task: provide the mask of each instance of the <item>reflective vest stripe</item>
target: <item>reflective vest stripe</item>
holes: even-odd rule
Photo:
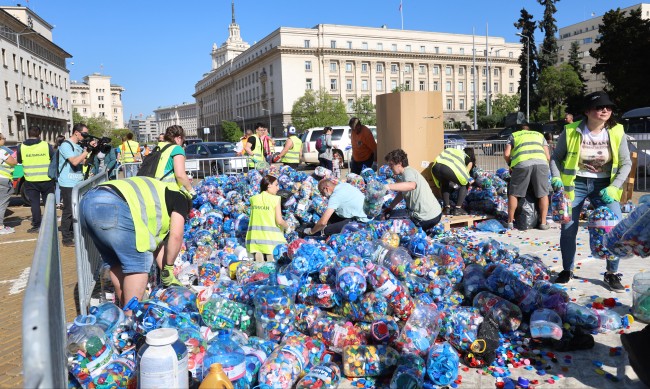
[[[271,245],[273,248],[278,245],[285,243],[287,241],[277,240],[273,240],[253,239],[248,239],[246,240],[246,244],[247,246],[256,245]]]
[[[462,150],[451,148],[449,148],[444,150],[436,159],[435,163],[439,163],[450,168],[454,173],[461,185],[466,185],[470,179],[465,165],[465,160],[466,154]],[[433,179],[436,186],[440,187],[439,180],[432,174]]]
[[[13,168],[3,162],[4,163],[0,164],[0,176],[10,179],[14,178],[13,177]]]
[[[256,140],[254,149],[252,150],[253,154],[250,158],[249,161],[249,166],[250,168],[254,168],[256,163],[261,162],[265,161],[264,160],[263,148],[261,139],[256,135],[251,136]]]
[[[582,143],[582,135],[580,127],[581,121],[565,125],[565,130],[566,146],[567,152],[560,171],[560,177],[563,183],[565,192],[572,201],[575,196],[575,178],[577,174],[580,157],[580,151]],[[625,141],[625,133],[622,125],[618,124],[611,129],[607,129],[609,137],[610,151],[612,158],[612,168],[610,176],[610,183],[613,182],[620,167],[619,154],[620,143]],[[613,199],[619,202],[622,195],[623,189],[618,189]]]
[[[39,141],[41,142],[31,145],[21,145],[20,149],[25,180],[31,182],[42,182],[51,180],[48,175],[48,170],[50,161],[49,148],[49,144],[44,141]]]
[[[163,182],[172,183],[176,183],[176,178],[172,167],[172,171],[165,175],[165,169],[168,162],[171,157],[171,153],[175,147],[173,144],[172,146],[167,148],[160,156],[160,160],[156,169],[155,178]],[[170,143],[165,143],[159,143],[159,147],[162,149]],[[162,148],[160,146],[162,144]]]
[[[129,206],[134,223],[136,242],[136,248],[138,252],[154,251],[167,235],[169,231],[170,217],[164,199],[166,189],[175,190],[179,190],[172,185],[164,183],[149,177],[132,177],[130,178],[110,181],[101,185],[109,184],[115,187],[124,197]]]
[[[250,230],[261,231],[267,231],[278,232],[282,232],[280,228],[276,227],[266,226],[252,226],[251,225]]]
[[[302,142],[297,136],[293,135],[288,138],[292,140],[292,147],[285,155],[280,162],[287,163],[300,163],[300,152],[302,148]]]
[[[531,160],[541,160],[548,163],[544,146],[544,139],[542,134],[536,131],[522,130],[523,131],[518,131],[513,134],[514,142],[511,155],[510,163],[510,167],[514,167],[522,161]]]

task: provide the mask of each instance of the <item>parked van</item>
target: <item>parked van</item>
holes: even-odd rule
[[[323,127],[316,127],[304,131],[301,135],[301,139],[303,143],[303,156],[305,163],[312,164],[319,164],[318,157],[318,152],[315,146],[316,141],[320,136],[324,134]],[[341,125],[339,126],[332,126],[332,140],[333,148],[336,149],[341,150],[344,156],[344,162],[347,163],[351,156],[351,139],[350,127],[347,125]],[[367,126],[371,131],[376,141],[377,137],[376,126]]]

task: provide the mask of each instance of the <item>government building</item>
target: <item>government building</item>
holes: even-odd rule
[[[121,86],[111,83],[111,76],[94,73],[84,77],[82,82],[73,81],[71,84],[71,96],[73,109],[83,117],[105,117],[111,124],[113,129],[120,129],[124,128],[122,93],[125,89]]]
[[[27,127],[38,126],[42,129],[41,138],[51,143],[55,141],[58,135],[67,135],[72,123],[72,113],[70,100],[69,71],[66,66],[66,59],[73,57],[53,41],[52,26],[28,8],[19,6],[1,6],[0,11],[0,133],[7,138],[7,146],[24,141],[27,137]]]
[[[154,112],[156,125],[161,133],[165,132],[167,128],[173,125],[178,125],[182,126],[185,132],[186,138],[193,138],[197,137],[197,125],[196,104],[183,102],[182,104],[162,107],[158,107]]]
[[[474,85],[472,66],[473,56],[473,35],[467,35],[367,27],[322,24],[309,28],[280,27],[251,46],[241,38],[239,25],[235,22],[234,5],[228,38],[221,46],[212,48],[212,67],[195,85],[198,128],[210,128],[210,133],[219,133],[222,121],[236,121],[251,129],[255,122],[270,123],[271,136],[283,136],[287,125],[292,122],[291,113],[294,102],[310,90],[326,89],[335,99],[345,102],[349,114],[354,115],[351,108],[354,100],[367,96],[375,103],[377,95],[390,92],[399,87],[410,90],[437,91],[442,93],[444,119],[470,122],[467,114],[473,105]],[[488,89],[493,97],[499,94],[513,95],[518,92],[520,67],[517,61],[522,49],[521,43],[508,43],[501,37],[487,37],[476,36],[477,100],[485,100]],[[331,123],[337,126],[348,123]]]

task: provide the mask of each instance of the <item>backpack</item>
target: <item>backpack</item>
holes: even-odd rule
[[[137,173],[137,176],[144,176],[154,178],[160,162],[162,154],[170,147],[174,145],[168,144],[161,149],[157,146],[144,158],[140,167]],[[158,178],[162,180],[164,177],[173,172],[173,169],[162,177]]]
[[[321,135],[316,141],[315,147],[319,154],[321,153],[325,153],[327,150],[327,146],[326,142],[325,135]]]
[[[64,168],[70,161],[66,160],[60,170],[58,167],[60,154],[58,148],[54,154],[48,166],[48,177],[53,180],[58,180],[58,178]],[[71,142],[65,139],[64,143],[68,143],[73,147]]]

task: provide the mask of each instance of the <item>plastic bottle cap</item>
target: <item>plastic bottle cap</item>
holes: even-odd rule
[[[146,343],[153,346],[159,346],[168,345],[174,343],[178,338],[178,331],[174,328],[161,328],[150,331],[146,336]]]

